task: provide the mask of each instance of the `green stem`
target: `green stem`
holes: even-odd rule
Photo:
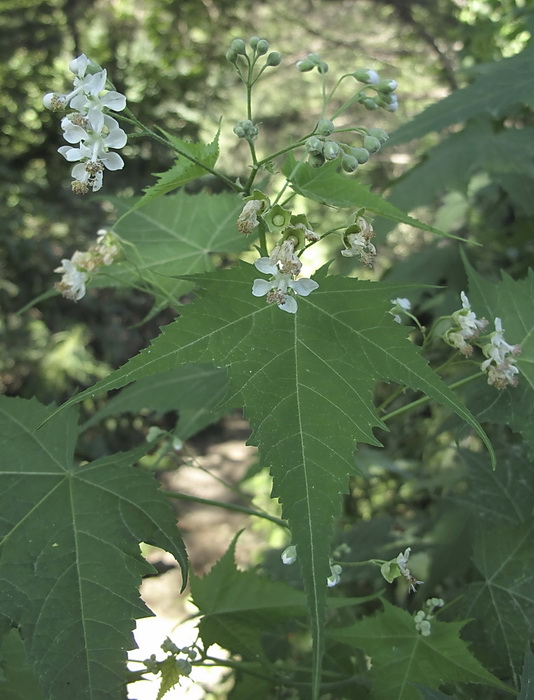
[[[430,401],[432,397],[426,396],[409,403],[402,407],[383,416],[381,420],[385,422],[390,420],[397,416],[409,411]],[[460,387],[483,376],[484,372],[479,372],[475,374],[448,385],[448,389],[455,389]]]
[[[289,530],[287,523],[283,520],[269,514],[254,510],[245,506],[208,499],[202,498],[179,492],[164,490],[163,493],[170,498],[214,506],[260,518],[265,519],[278,525]]]

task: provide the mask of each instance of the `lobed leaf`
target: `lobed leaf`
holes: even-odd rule
[[[73,464],[73,452],[78,431],[76,411],[70,410],[58,417],[52,407],[45,407],[34,400],[0,397],[0,451],[4,457],[0,472],[0,612],[20,628],[29,661],[48,700],[107,700],[116,700],[124,686],[126,650],[135,646],[132,634],[133,618],[151,614],[139,598],[138,589],[143,574],[153,569],[140,555],[139,543],[144,541],[166,549],[177,558],[185,579],[187,565],[185,551],[177,530],[173,511],[152,477],[129,466],[144,453],[145,447],[128,453],[106,457],[81,466]]]

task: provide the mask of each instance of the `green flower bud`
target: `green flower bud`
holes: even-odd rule
[[[323,154],[324,158],[328,161],[336,159],[340,154],[342,150],[338,143],[334,141],[326,141],[323,150]]]
[[[250,38],[249,43],[250,47],[254,50],[256,49],[257,45],[260,40],[260,38],[256,36],[254,36]]]
[[[236,125],[233,129],[234,133],[240,138],[244,138],[250,141],[254,140],[258,134],[258,128],[254,125],[252,121],[247,119],[248,120],[242,120],[236,124]]]
[[[236,64],[238,57],[238,55],[231,49],[230,49],[226,52],[225,56],[228,61],[233,64]]]
[[[306,150],[311,154],[318,155],[322,154],[323,152],[324,145],[322,141],[316,137],[312,136],[306,140],[305,145]]]
[[[369,111],[373,111],[377,109],[379,105],[375,102],[375,100],[369,97],[366,97],[361,100],[361,104]]]
[[[360,82],[367,84],[375,84],[379,83],[380,79],[378,73],[371,69],[359,69],[352,73],[353,77]]]
[[[381,143],[379,139],[368,135],[364,137],[363,144],[364,148],[371,153],[375,153],[379,151],[381,147]]]
[[[321,119],[316,126],[315,131],[322,136],[328,136],[333,133],[335,127],[332,121],[325,119]]]
[[[325,74],[328,72],[329,68],[328,64],[325,62],[320,62],[317,68],[320,74]]]
[[[310,154],[308,158],[308,163],[309,163],[311,167],[318,168],[324,165],[325,161],[324,157],[322,155],[318,154]]]
[[[233,129],[234,134],[240,138],[244,138],[246,137],[246,133],[244,129],[240,123],[236,124]]]
[[[342,160],[342,167],[346,172],[351,173],[355,171],[358,167],[358,161],[352,156],[344,154]]]
[[[260,39],[257,44],[256,47],[256,51],[258,55],[262,55],[266,54],[269,49],[269,43],[268,41],[264,39]]]
[[[395,94],[387,93],[378,93],[376,99],[376,101],[381,105],[386,106],[390,104],[395,104],[399,101]]]
[[[318,65],[321,61],[321,59],[319,55],[314,53],[310,53],[307,57],[314,65]]]
[[[383,129],[377,128],[372,128],[368,130],[368,135],[376,138],[383,144],[389,139],[389,135]]]
[[[246,48],[245,43],[242,39],[238,38],[236,39],[235,39],[231,42],[230,49],[239,55],[246,55]]]
[[[365,148],[361,148],[357,147],[358,148],[351,148],[348,153],[357,160],[359,164],[365,164],[369,159],[370,155],[369,151]]]
[[[374,87],[380,92],[390,93],[396,90],[399,84],[394,80],[390,79],[386,79],[378,82]]]
[[[315,66],[313,62],[308,59],[305,59],[298,61],[296,65],[298,71],[303,72],[307,72],[312,70]]]
[[[179,674],[182,675],[189,676],[192,670],[192,665],[188,660],[180,658],[176,660],[176,668]]]
[[[273,67],[277,66],[280,64],[282,57],[280,53],[278,52],[271,52],[267,57],[266,64]]]

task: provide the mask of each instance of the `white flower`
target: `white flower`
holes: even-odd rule
[[[499,389],[503,389],[507,386],[516,386],[518,382],[519,369],[515,366],[516,358],[509,355],[516,356],[520,354],[521,350],[520,345],[511,345],[504,340],[504,332],[501,319],[497,317],[495,320],[495,330],[490,337],[490,342],[482,347],[483,354],[488,358],[481,365],[481,370],[488,373],[488,383]]]
[[[410,571],[407,566],[411,552],[411,548],[408,547],[404,552],[399,553],[396,559],[396,562],[399,568],[401,574],[409,583],[409,587],[412,592],[416,592],[416,586],[424,583],[416,579],[412,576]]]
[[[474,348],[467,341],[476,338],[486,327],[488,323],[486,319],[477,319],[476,314],[472,311],[469,300],[466,294],[462,291],[460,295],[462,303],[462,309],[454,312],[451,317],[455,325],[444,333],[444,339],[447,343],[456,348],[467,357],[471,356]]]
[[[389,312],[394,318],[397,323],[402,323],[402,319],[399,312],[406,312],[411,310],[411,302],[406,298],[397,298],[389,301],[393,304],[393,308]]]
[[[296,545],[290,545],[282,552],[281,557],[283,564],[287,565],[291,565],[296,561],[297,557]]]
[[[272,265],[277,265],[281,272],[294,276],[299,274],[302,268],[302,264],[299,258],[294,252],[295,246],[295,241],[291,240],[291,238],[287,238],[274,247],[269,258]]]
[[[340,582],[341,578],[342,567],[337,564],[333,564],[330,561],[330,567],[331,575],[327,579],[327,587],[334,587]]]
[[[54,286],[66,297],[75,301],[80,300],[85,294],[86,290],[85,285],[88,278],[88,273],[84,270],[80,270],[73,261],[66,259],[62,259],[62,265],[53,271],[63,273],[61,281]]]
[[[279,308],[290,313],[296,313],[298,306],[293,293],[303,296],[307,296],[313,291],[319,287],[318,283],[310,279],[304,278],[297,280],[293,280],[291,274],[281,272],[276,265],[271,262],[270,258],[262,257],[255,261],[254,265],[259,271],[272,277],[270,281],[259,279],[254,280],[252,290],[252,294],[257,297],[267,295],[267,303],[277,303]]]
[[[370,241],[375,234],[372,226],[364,217],[359,216],[354,224],[348,228],[343,238],[346,248],[341,250],[341,254],[346,257],[357,257],[367,266],[372,268],[377,254],[376,248]]]

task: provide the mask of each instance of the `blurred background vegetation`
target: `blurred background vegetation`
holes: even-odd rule
[[[130,108],[148,125],[158,124],[183,138],[211,139],[222,116],[221,165],[232,177],[244,173],[246,152],[231,131],[233,124],[244,116],[240,82],[223,56],[232,38],[255,34],[268,38],[272,48],[281,51],[284,63],[257,88],[256,119],[262,123],[261,149],[275,148],[288,136],[300,136],[316,122],[320,96],[314,76],[294,71],[294,63],[309,52],[320,53],[334,74],[368,66],[399,82],[400,110],[394,114],[363,113],[362,122],[392,131],[428,105],[476,78],[479,65],[519,53],[529,39],[528,18],[532,0],[296,0],[288,4],[283,0],[90,0],[82,4],[73,0],[21,1],[0,0],[0,114],[0,208],[2,220],[0,255],[0,391],[13,395],[36,396],[43,401],[61,401],[78,388],[87,385],[134,354],[175,314],[171,309],[140,325],[152,304],[148,295],[94,288],[79,305],[55,296],[31,306],[31,301],[51,289],[58,278],[53,270],[76,249],[86,249],[98,229],[111,221],[105,195],[137,194],[173,161],[157,143],[131,140],[124,152],[126,167],[106,178],[102,196],[79,197],[71,193],[69,168],[56,149],[63,143],[58,118],[42,107],[42,94],[68,88],[68,62],[82,51],[106,68],[117,89],[126,94]],[[493,252],[510,265],[515,261],[506,258],[510,223],[518,218],[517,205],[490,179],[475,188],[468,178],[415,203],[427,208],[416,212],[428,218],[437,211],[442,227],[457,230],[468,225],[485,235],[490,221]],[[384,192],[437,141],[436,134],[380,153],[362,175],[375,191]],[[397,279],[405,274],[397,263],[428,240],[419,232],[403,229],[390,233],[380,272]],[[528,232],[534,213],[520,214]],[[529,124],[530,113],[522,113],[523,124]]]

